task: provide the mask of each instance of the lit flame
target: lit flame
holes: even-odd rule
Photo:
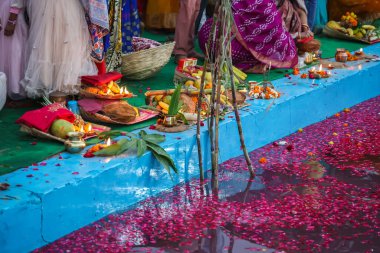
[[[88,132],[91,132],[92,130],[92,124],[89,124],[88,127]]]
[[[111,145],[111,140],[109,137],[106,141],[106,145],[107,147]]]
[[[319,71],[322,71],[322,64],[320,64],[319,67]]]
[[[84,128],[82,124],[79,131],[80,132],[84,132]]]
[[[359,51],[361,54],[363,52],[363,48],[360,48]]]
[[[111,91],[108,87],[106,94],[109,95]]]
[[[315,67],[312,67],[311,70],[313,72],[315,72]]]
[[[362,70],[362,64],[359,64],[358,66],[358,70]]]
[[[129,92],[125,86],[124,89],[124,94],[129,94]]]
[[[329,76],[331,76],[331,71],[328,71],[327,74]]]
[[[125,87],[121,87],[119,93],[119,94],[123,94],[124,93],[123,88]]]

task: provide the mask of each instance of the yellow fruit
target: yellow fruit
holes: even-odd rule
[[[205,80],[208,82],[212,82],[212,77],[211,72],[206,72],[205,75]]]
[[[118,83],[112,82],[112,86],[110,88],[111,91],[116,94],[120,94],[120,87],[116,84]]]
[[[350,28],[348,28],[347,31],[349,36],[353,36],[354,34],[353,30]]]
[[[190,80],[189,80],[185,82],[185,86],[187,87],[192,86],[194,86],[194,81]]]
[[[154,98],[156,101],[157,102],[161,101],[161,100],[163,97],[163,95],[156,95]]]
[[[327,23],[327,27],[328,27],[335,30],[338,30],[342,27],[335,21],[330,21]]]
[[[194,83],[194,87],[198,89],[200,89],[201,83],[201,79],[197,79]]]
[[[161,101],[160,100],[159,104],[163,109],[164,110],[168,110],[169,109],[169,105]]]
[[[162,112],[162,113],[167,114],[168,114],[168,110],[163,109]]]
[[[136,117],[139,117],[140,116],[139,111],[137,107],[133,107],[133,109],[134,109],[136,113]]]

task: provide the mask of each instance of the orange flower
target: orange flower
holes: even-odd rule
[[[267,159],[265,157],[261,157],[259,160],[259,163],[263,164],[267,163]]]

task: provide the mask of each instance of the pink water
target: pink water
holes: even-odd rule
[[[249,180],[244,158],[240,157],[227,161],[220,166],[220,187],[218,196],[211,195],[209,183],[203,186],[195,179],[186,184],[179,185],[161,196],[145,200],[133,209],[111,215],[64,237],[34,252],[234,252],[380,252],[380,218],[379,214],[380,198],[380,96],[342,112],[326,120],[308,127],[290,136],[250,153],[258,175],[254,180]]]

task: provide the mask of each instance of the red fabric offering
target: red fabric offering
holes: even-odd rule
[[[74,114],[70,111],[57,102],[52,104],[44,107],[40,109],[29,111],[23,114],[20,118],[16,120],[16,123],[26,125],[44,132],[48,132],[51,125],[55,120],[59,119],[63,119],[73,123],[76,119]]]
[[[122,74],[121,74],[118,72],[109,72],[107,73],[98,75],[90,76],[82,76],[81,79],[82,83],[95,86],[101,86],[110,82],[110,81],[114,81],[118,80],[122,78]]]

